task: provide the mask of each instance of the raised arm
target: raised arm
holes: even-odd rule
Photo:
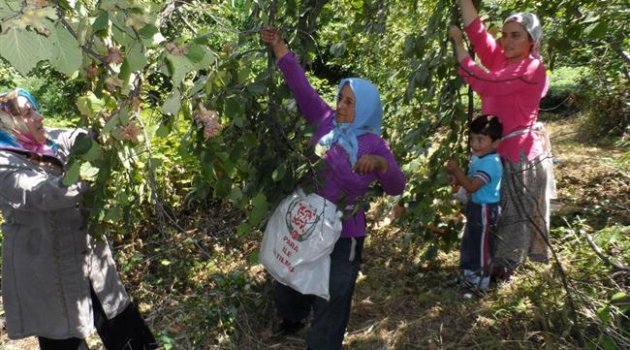
[[[319,95],[313,88],[308,81],[304,71],[298,62],[295,54],[288,50],[284,41],[278,31],[274,29],[264,29],[261,33],[261,37],[264,42],[270,45],[277,60],[277,65],[283,74],[286,82],[293,94],[300,110],[309,123],[319,125],[323,119],[333,114],[333,110]]]
[[[459,0],[459,4],[460,10],[464,24],[464,26],[468,26],[474,19],[478,17],[478,13],[472,1],[473,0]]]
[[[502,49],[495,38],[489,34],[483,23],[479,17],[475,17],[471,22],[466,25],[464,29],[475,53],[476,53],[482,63],[486,68],[491,69],[498,63],[504,61],[505,57]]]
[[[280,33],[277,29],[273,28],[266,28],[261,31],[261,37],[262,41],[269,45],[273,52],[277,61],[290,51],[289,50]]]

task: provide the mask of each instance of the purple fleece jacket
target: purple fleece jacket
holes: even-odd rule
[[[354,172],[351,166],[348,154],[341,146],[335,144],[326,153],[323,158],[326,164],[320,176],[322,182],[317,191],[319,195],[339,205],[339,209],[344,210],[344,214],[351,212],[353,207],[367,191],[371,183],[377,180],[381,183],[383,190],[390,195],[397,195],[403,192],[406,180],[388,145],[380,136],[372,134],[365,134],[358,137],[358,160],[362,155],[373,154],[386,158],[389,164],[388,169],[384,174],[377,170],[365,175],[360,175]],[[335,112],[318,94],[312,87],[306,78],[304,71],[298,62],[294,53],[290,52],[277,60],[277,65],[283,74],[287,84],[293,93],[300,110],[308,122],[317,128],[316,132],[310,141],[310,146],[315,146],[320,138],[332,130]],[[366,235],[366,225],[365,212],[361,206],[354,215],[344,220],[341,237],[361,237]]]

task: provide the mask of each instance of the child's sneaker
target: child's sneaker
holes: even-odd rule
[[[464,279],[459,275],[447,280],[444,284],[447,287],[453,287],[461,285],[464,281]]]
[[[473,283],[469,281],[464,281],[460,286],[464,299],[470,299],[474,296],[479,298],[486,294],[488,288],[484,289],[480,288],[481,287],[477,284]]]

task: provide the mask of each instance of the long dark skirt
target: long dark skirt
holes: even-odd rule
[[[105,349],[110,350],[151,350],[159,348],[152,333],[132,302],[120,314],[109,320],[107,318],[98,299],[92,289],[91,294],[93,305],[94,319],[95,327],[104,345]],[[40,348],[42,350],[90,350],[84,339],[75,338],[65,339],[54,339],[38,337]]]

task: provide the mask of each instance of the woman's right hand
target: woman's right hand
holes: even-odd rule
[[[464,27],[467,27],[472,21],[478,17],[478,13],[474,5],[472,0],[459,0],[459,6],[461,11],[463,23]]]
[[[277,28],[271,27],[267,27],[262,29],[260,33],[262,41],[267,44],[271,47],[277,59],[281,58],[283,56],[288,53],[288,49],[280,32]]]
[[[446,165],[446,169],[447,173],[453,175],[459,171],[461,171],[459,165],[457,161],[453,160],[449,160]]]
[[[282,36],[278,29],[273,27],[265,27],[260,31],[262,41],[271,46],[275,46],[282,42],[283,40]]]

